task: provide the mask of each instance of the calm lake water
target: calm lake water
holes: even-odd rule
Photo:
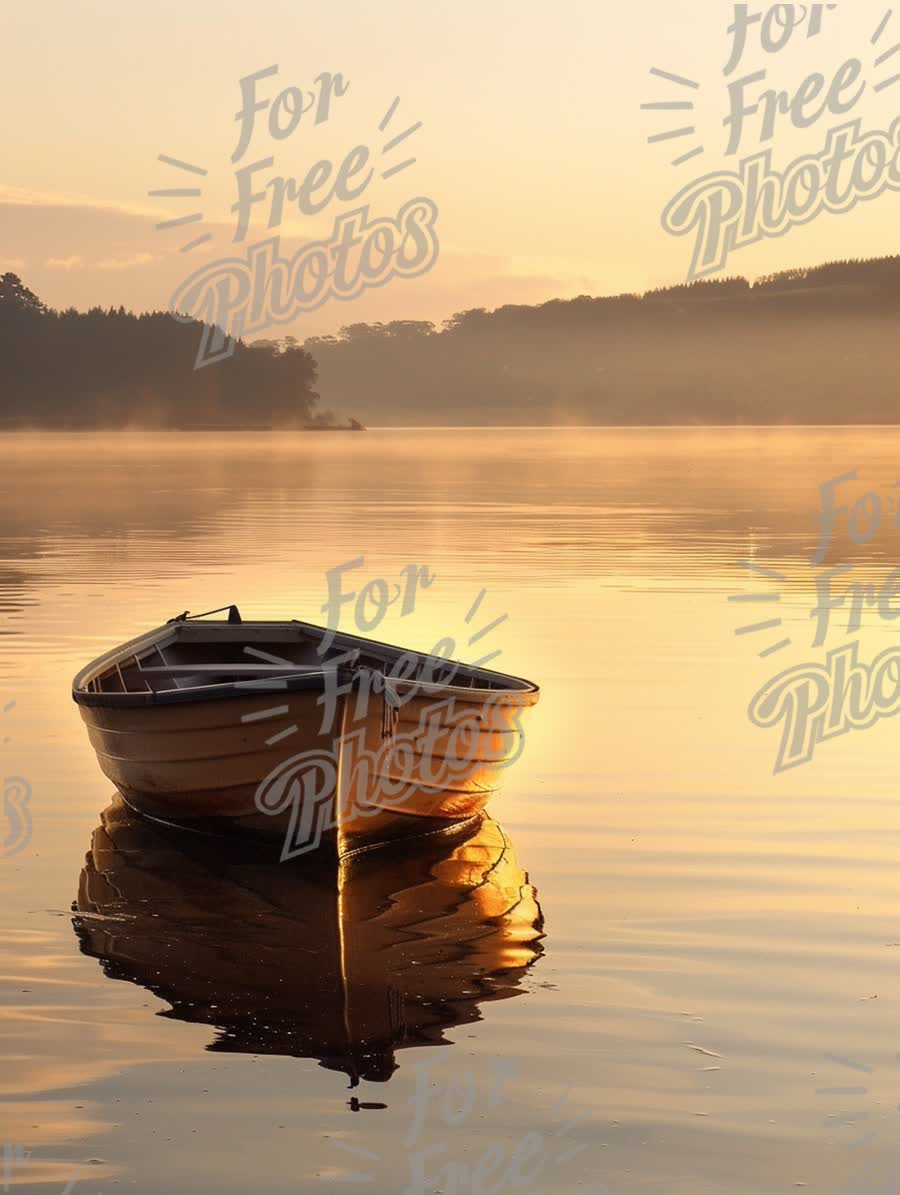
[[[847,637],[847,608],[834,611],[826,645],[813,647],[819,484],[856,468],[837,496],[847,506],[869,490],[882,495],[882,527],[867,543],[840,517],[825,565],[854,565],[833,587],[881,583],[900,562],[900,530],[895,529],[900,429],[374,431],[361,435],[16,436],[0,441],[3,483],[0,690],[5,775],[30,784],[31,841],[0,861],[0,1138],[6,1187],[61,1193],[76,1175],[77,1190],[280,1195],[366,1181],[372,1191],[764,1193],[900,1190],[900,757],[893,718],[819,744],[805,765],[774,773],[780,731],[750,724],[750,698],[774,675],[858,638],[862,661],[898,643],[899,625],[867,606],[859,633]],[[69,693],[73,673],[100,652],[180,612],[238,603],[245,617],[322,620],[327,570],[363,555],[347,589],[420,563],[437,577],[409,616],[391,608],[373,636],[426,650],[449,635],[465,660],[502,648],[497,666],[542,685],[524,753],[475,839],[391,854],[335,880],[304,864],[264,865],[250,847],[225,850],[142,823],[114,804]],[[779,596],[779,602],[728,602],[740,593]],[[470,647],[468,638],[502,614],[509,617]],[[487,591],[471,624],[464,619],[482,587]]]

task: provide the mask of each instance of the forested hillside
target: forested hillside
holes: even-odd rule
[[[536,306],[506,306],[493,311],[475,309],[458,313],[440,327],[421,321],[348,325],[337,336],[308,339],[304,345],[318,362],[321,388],[330,405],[353,411],[368,424],[677,424],[898,422],[900,385],[897,346],[900,329],[900,257],[831,263],[807,270],[792,270],[751,282],[743,278],[699,282],[637,295],[552,301]]]
[[[239,342],[232,358],[200,369],[194,368],[201,332],[200,324],[178,322],[165,312],[137,315],[124,310],[54,311],[45,306],[13,273],[0,276],[0,365],[4,382],[0,391],[0,425],[9,426],[84,428],[124,426],[254,428],[305,426],[319,422],[315,360],[299,346],[286,345],[252,348]]]

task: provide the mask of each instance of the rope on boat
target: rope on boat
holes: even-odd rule
[[[387,663],[381,671],[370,665],[359,665],[357,669],[357,676],[363,673],[369,674],[373,679],[372,688],[376,693],[380,691],[382,696],[381,721],[381,736],[383,741],[394,737],[399,723],[399,712],[400,702],[398,693],[390,686],[390,679],[386,673]]]

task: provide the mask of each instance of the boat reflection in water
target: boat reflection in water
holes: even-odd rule
[[[446,1029],[480,1020],[480,1004],[521,994],[524,974],[542,952],[543,921],[535,893],[500,825],[485,815],[452,830],[334,858],[310,856],[280,865],[247,845],[188,834],[142,818],[116,797],[93,836],[72,912],[83,952],[100,960],[106,975],[142,985],[171,1005],[164,1015],[217,1028],[212,1050],[318,1058],[322,1066],[348,1074],[352,1080],[386,1081],[396,1069],[395,1052],[399,1047],[443,1044]]]

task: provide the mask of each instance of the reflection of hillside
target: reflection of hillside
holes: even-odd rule
[[[64,573],[66,579],[104,580],[111,570],[121,571],[133,564],[145,577],[148,559],[155,565],[182,554],[193,570],[220,560],[220,539],[247,501],[247,489],[255,483],[266,487],[275,479],[297,492],[296,455],[280,469],[272,467],[272,440],[267,434],[256,437],[256,453],[243,436],[195,434],[44,433],[0,436],[0,462],[6,490],[16,498],[0,504],[0,545],[7,564],[0,574],[0,599],[11,609],[30,603],[28,589],[38,588]],[[311,451],[304,463],[300,496],[312,495],[321,481],[319,456]],[[66,569],[57,566],[68,556],[74,562]],[[22,569],[9,563],[28,562]]]
[[[396,1068],[394,1052],[402,1046],[440,1044],[447,1029],[479,1020],[481,1003],[521,994],[523,975],[541,953],[542,919],[536,897],[502,830],[489,817],[463,835],[373,851],[333,866],[311,866],[307,859],[280,865],[240,847],[177,834],[138,818],[117,799],[104,814],[80,880],[74,923],[84,953],[99,958],[107,975],[142,985],[169,1002],[172,1018],[216,1027],[218,1035],[212,1049],[318,1058],[323,1066],[346,1072],[352,1079],[387,1080]]]
[[[815,581],[807,562],[816,540],[820,483],[857,466],[859,482],[841,488],[839,500],[849,506],[868,489],[886,498],[881,531],[866,545],[848,541],[846,516],[827,561],[832,566],[849,558],[884,572],[896,566],[900,531],[894,528],[899,437],[892,429],[746,428],[742,429],[648,428],[538,431],[372,431],[363,436],[157,434],[153,436],[56,435],[0,438],[0,469],[13,500],[0,504],[0,609],[11,614],[35,603],[43,586],[105,586],[112,574],[124,585],[164,577],[178,587],[164,608],[143,608],[139,620],[146,626],[198,602],[195,578],[206,570],[220,571],[222,560],[290,562],[291,575],[309,579],[307,590],[270,584],[254,593],[214,590],[205,606],[255,598],[258,616],[314,617],[324,592],[324,570],[359,551],[359,512],[365,510],[367,555],[392,559],[411,534],[430,544],[438,528],[471,571],[492,575],[495,543],[503,541],[508,558],[543,568],[551,563],[560,576],[630,578],[715,573],[750,555],[767,564],[781,562],[808,587]],[[121,617],[120,640],[137,627],[137,617]],[[297,533],[312,525],[317,529],[313,540]],[[486,474],[491,477],[489,501],[481,485]]]
[[[0,565],[0,618],[5,618],[19,613],[36,603],[36,596],[31,592],[34,586],[35,578],[33,573],[17,566],[4,563]],[[0,636],[17,633],[8,627],[0,626]]]
[[[0,535],[11,540],[10,548],[37,532],[108,541],[97,546],[109,550],[109,537],[144,533],[202,534],[223,510],[239,498],[240,489],[233,486],[234,474],[226,455],[208,452],[211,440],[198,435],[56,434],[10,435],[0,439],[0,460],[6,488],[16,494],[16,502],[0,504]],[[27,542],[16,554],[30,555]]]

